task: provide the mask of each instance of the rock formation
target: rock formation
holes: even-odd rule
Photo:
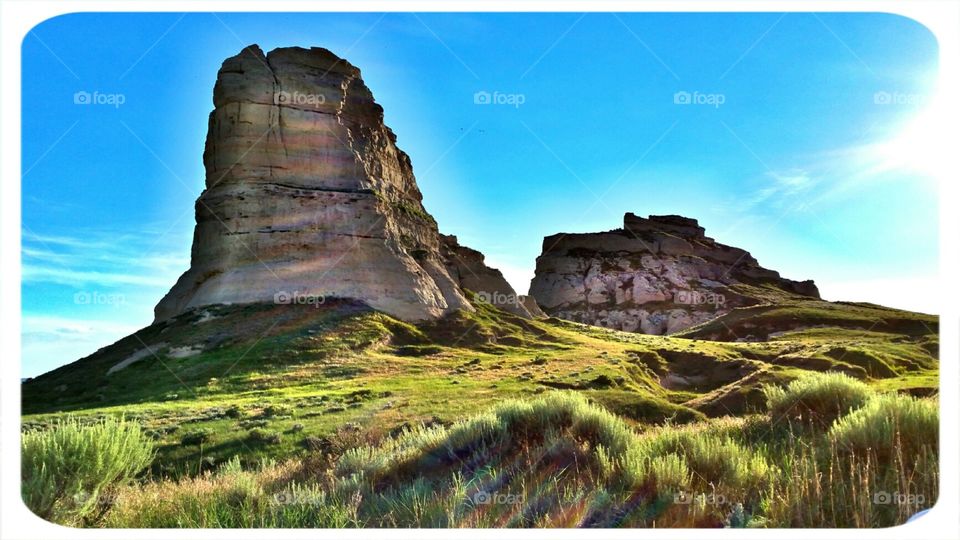
[[[411,321],[435,318],[459,309],[474,309],[450,271],[452,265],[441,256],[441,239],[436,222],[424,209],[408,155],[397,148],[395,134],[383,124],[383,111],[363,82],[358,69],[324,48],[279,48],[266,55],[254,44],[223,63],[216,81],[204,155],[207,186],[196,202],[196,222],[190,267],[154,309],[157,322],[198,306],[235,303],[313,301],[327,297],[354,298],[393,316]],[[513,292],[505,282],[496,284],[497,290]]]
[[[673,333],[721,315],[736,307],[759,303],[761,299],[751,294],[749,289],[730,287],[740,284],[762,287],[775,293],[819,298],[819,292],[812,281],[797,282],[780,277],[778,272],[764,268],[745,250],[722,244],[707,236],[696,220],[677,216],[652,216],[645,218],[626,213],[623,228],[603,233],[575,234],[558,234],[544,238],[543,251],[538,258],[530,293],[547,314],[561,318],[620,330],[653,334]]]
[[[531,297],[518,295],[509,284],[499,270],[486,266],[483,253],[460,245],[455,235],[441,235],[441,254],[446,263],[447,271],[455,280],[462,290],[470,292],[474,295],[471,300],[489,303],[509,312],[526,317],[545,316]]]

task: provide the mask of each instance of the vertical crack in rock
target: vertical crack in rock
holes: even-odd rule
[[[273,95],[273,100],[276,106],[276,119],[274,120],[271,113],[269,128],[272,132],[275,130],[280,143],[284,151],[284,157],[290,157],[284,140],[283,129],[283,104],[281,103],[283,95],[283,86],[272,65],[268,54],[265,58],[265,65],[273,77],[274,82]],[[271,167],[271,177],[273,173],[273,169]]]

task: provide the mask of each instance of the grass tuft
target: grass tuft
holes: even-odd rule
[[[769,411],[775,423],[787,422],[820,427],[827,427],[840,416],[863,405],[867,400],[871,392],[868,386],[862,382],[840,373],[812,373],[791,382],[785,387],[769,386],[764,389]]]

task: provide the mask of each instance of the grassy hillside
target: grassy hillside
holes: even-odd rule
[[[679,336],[663,337],[625,333],[553,319],[525,320],[482,304],[476,313],[461,312],[435,323],[413,326],[349,302],[330,302],[322,306],[268,305],[224,306],[197,310],[144,329],[85,358],[23,384],[24,431],[41,434],[67,416],[82,425],[122,416],[137,423],[152,440],[156,453],[144,477],[152,482],[216,482],[202,475],[226,467],[232,475],[276,475],[311,466],[344,472],[345,462],[331,458],[358,453],[413,452],[411,437],[456,437],[458,423],[491,407],[497,412],[542,396],[570,395],[578,414],[603,415],[631,437],[652,433],[692,433],[766,419],[767,426],[788,434],[792,428],[769,417],[770,390],[815,372],[845,374],[871,392],[896,392],[924,398],[937,394],[937,318],[867,305],[804,301],[786,305],[743,308]],[[475,464],[467,471],[457,467],[434,470],[430,462],[404,462],[401,474],[372,480],[366,471],[352,481],[360,491],[388,486],[413,496],[456,490],[455,479],[504,473],[499,468],[542,463],[537,454],[569,440],[562,425],[543,424],[537,415],[525,422],[520,445],[474,448],[457,459]],[[566,487],[553,470],[536,471],[537,482],[552,477],[563,499],[578,489],[591,490],[588,504],[599,505],[615,467],[603,453],[606,471]],[[554,517],[541,521],[507,517],[446,521],[442,523],[536,525],[589,524],[581,507],[569,521]],[[776,457],[760,440],[743,439],[736,444],[755,449],[768,462]],[[622,523],[654,526],[649,510]],[[833,458],[820,454],[796,457],[818,467]],[[741,493],[736,497],[754,507],[769,499]],[[437,524],[431,519],[398,519],[397,524]],[[722,525],[726,517],[713,513],[702,524]],[[355,512],[348,525],[372,524]],[[617,517],[597,516],[597,523],[618,524]],[[702,523],[691,516],[676,519],[676,524]],[[622,501],[610,507],[631,514]],[[264,468],[264,458],[284,463]],[[717,452],[733,449],[721,440]],[[809,436],[822,440],[823,428]],[[340,512],[346,500],[330,507]]]

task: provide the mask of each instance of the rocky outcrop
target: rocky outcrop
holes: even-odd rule
[[[448,235],[441,235],[441,253],[448,272],[465,292],[472,295],[469,300],[488,303],[509,312],[526,317],[540,317],[545,316],[531,297],[518,295],[505,279],[500,271],[486,266],[484,254],[459,244],[456,236]]]
[[[782,294],[819,298],[819,292],[812,281],[797,282],[780,277],[778,272],[764,268],[747,251],[722,244],[707,236],[696,220],[672,215],[643,218],[627,212],[623,228],[603,233],[575,234],[558,234],[544,238],[543,251],[538,258],[530,293],[547,314],[561,318],[620,330],[650,334],[673,333],[719,316],[736,307],[756,304],[763,301],[747,289],[730,287],[738,284],[755,285]]]
[[[392,316],[411,321],[435,318],[459,309],[474,309],[441,255],[441,240],[436,222],[424,209],[408,155],[397,148],[395,134],[383,124],[383,109],[375,103],[357,68],[325,49],[281,48],[266,54],[254,44],[223,63],[216,81],[204,155],[207,186],[196,202],[196,222],[190,267],[154,309],[157,322],[195,307],[214,304],[316,301],[331,297],[358,299]]]

